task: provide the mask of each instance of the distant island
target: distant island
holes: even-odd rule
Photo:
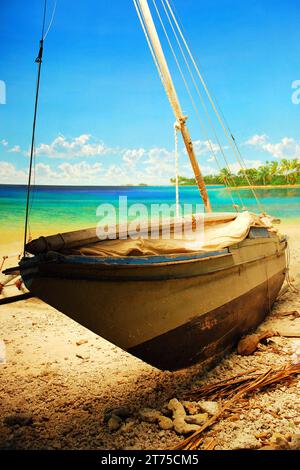
[[[249,180],[253,186],[276,186],[295,185],[300,184],[300,160],[296,158],[291,160],[283,159],[280,161],[271,161],[257,168],[239,170],[238,173],[233,173],[227,168],[223,168],[218,174],[212,175],[204,176],[204,180],[207,185],[215,185],[224,184],[227,186],[236,187],[249,186]],[[195,178],[190,178],[182,176],[179,176],[179,185],[184,186],[191,186],[196,185]],[[175,178],[171,178],[171,183],[175,185]]]

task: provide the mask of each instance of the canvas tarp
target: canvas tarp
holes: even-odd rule
[[[251,227],[264,227],[274,231],[270,218],[246,212],[236,214],[221,214],[202,216],[204,224],[199,225],[200,228],[187,238],[178,235],[176,229],[171,237],[165,238],[154,239],[147,236],[140,236],[135,239],[130,238],[124,239],[108,240],[104,240],[69,251],[69,254],[80,254],[84,256],[114,257],[137,256],[147,256],[156,255],[215,251],[220,250],[240,242],[246,238]]]

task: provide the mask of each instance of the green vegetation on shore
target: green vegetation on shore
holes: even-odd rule
[[[246,169],[245,171],[241,170],[236,174],[230,172],[227,168],[223,168],[219,173],[220,174],[204,176],[205,183],[209,185],[221,184],[225,184],[229,186],[247,186],[248,184],[247,178],[254,185],[261,186],[276,185],[291,185],[300,184],[300,160],[296,158],[291,160],[283,159],[280,161],[271,161],[257,168]],[[179,176],[179,185],[185,186],[194,185],[196,184],[195,178],[188,178],[183,176]],[[175,185],[175,178],[171,178],[171,183]]]

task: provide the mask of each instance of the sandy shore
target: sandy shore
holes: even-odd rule
[[[269,367],[275,368],[290,364],[294,339],[278,337],[263,345],[251,356],[240,356],[234,352],[226,357],[213,369],[208,372],[198,365],[175,373],[162,372],[138,360],[82,327],[62,314],[37,299],[29,300],[0,307],[0,337],[6,348],[6,362],[0,363],[0,448],[11,449],[163,449],[171,447],[184,438],[173,430],[162,430],[158,424],[142,418],[141,409],[148,408],[162,411],[170,399],[175,397],[180,400],[192,390],[196,383],[209,383],[255,368],[262,371]],[[230,416],[221,420],[207,432],[206,437],[214,437],[217,449],[245,448],[258,448],[262,445],[260,435],[277,432],[284,435],[300,433],[300,381],[295,380],[288,386],[281,384],[251,397],[244,411],[236,412],[234,421]],[[280,230],[287,233],[290,239],[291,273],[294,284],[300,286],[300,249],[299,228],[294,224],[283,224]],[[288,291],[276,303],[272,313],[261,327],[272,328],[282,312],[300,311],[299,294]],[[107,418],[111,410],[124,407],[121,426],[115,431],[109,429]],[[17,252],[20,247],[8,244],[2,246],[0,255]],[[9,258],[7,266],[15,263],[17,259]]]
[[[292,189],[295,188],[299,188],[300,186],[299,184],[292,185],[286,184],[282,185],[253,185],[252,187],[255,189],[268,189],[287,188]],[[248,189],[249,191],[249,185],[245,185],[247,186],[236,186],[231,188],[231,190]]]
[[[288,184],[283,184],[285,185],[252,185],[252,188],[257,189],[268,189],[287,188],[299,188],[300,184],[296,184],[292,185]],[[233,186],[229,189],[233,191],[236,190],[245,189],[249,190],[250,189],[249,185],[244,185],[246,186]],[[206,186],[211,189],[214,189],[211,187],[220,186],[221,189],[222,188],[226,189],[223,184],[207,184]],[[190,187],[198,187],[195,185],[188,185],[182,184],[179,186]]]

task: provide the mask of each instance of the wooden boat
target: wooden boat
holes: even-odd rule
[[[28,246],[28,251],[45,251],[30,258],[23,259],[20,266],[23,279],[30,292],[91,330],[139,358],[161,369],[173,370],[182,368],[217,355],[236,342],[241,336],[257,326],[270,310],[285,278],[285,256],[286,240],[262,227],[252,227],[244,240],[227,248],[212,251],[148,256],[136,256],[116,257],[63,254],[70,251],[70,247],[84,246],[87,250],[104,242],[86,243],[85,237],[79,241],[67,244],[53,252],[53,239],[60,242],[75,234],[44,238],[38,241],[43,247],[36,250],[35,243]]]
[[[194,154],[193,146],[157,33],[148,5],[146,0],[134,0],[144,30],[176,118],[176,124],[182,135],[206,211],[204,218],[204,241],[191,245],[173,238],[163,246],[159,240],[149,240],[142,237],[134,242],[118,239],[114,241],[99,241],[94,229],[42,237],[26,245],[26,252],[35,256],[24,256],[20,263],[21,275],[29,291],[86,327],[137,357],[161,369],[176,370],[218,355],[232,345],[244,334],[256,327],[270,310],[284,281],[286,268],[285,250],[287,245],[286,239],[275,232],[266,217],[259,217],[247,213],[218,214],[211,213],[211,206],[202,175]]]

